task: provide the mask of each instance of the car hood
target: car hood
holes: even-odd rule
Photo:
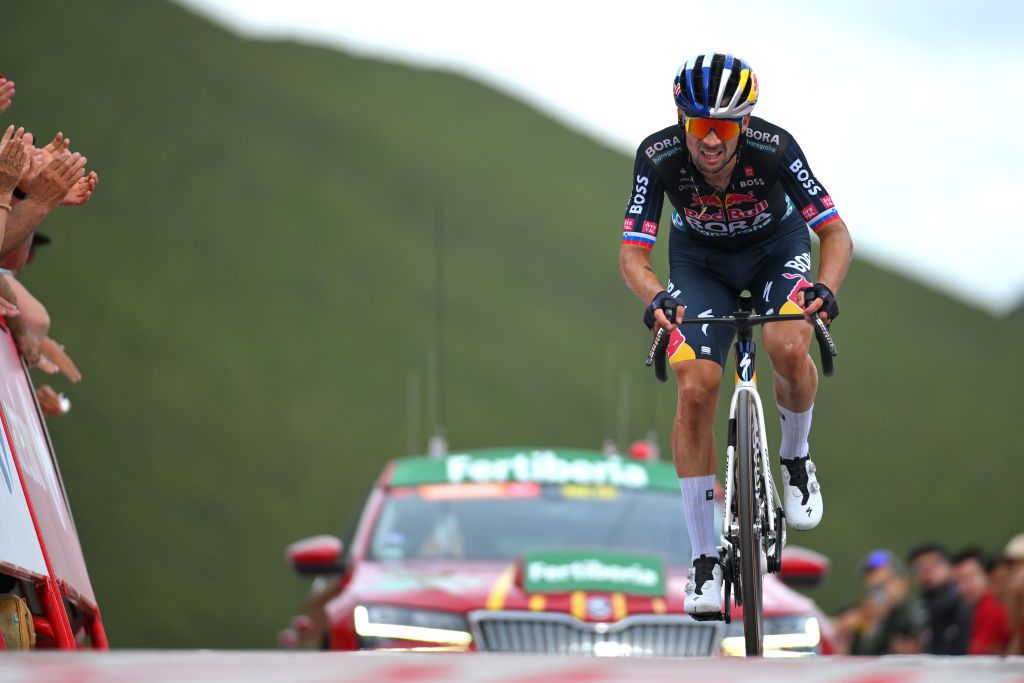
[[[446,560],[402,560],[404,561],[362,562],[354,574],[346,592],[362,602],[394,604],[459,611],[467,611],[482,606],[497,579],[513,563],[503,562],[473,562]]]
[[[524,586],[522,559],[515,561],[412,560],[360,563],[345,592],[349,601],[365,604],[385,604],[463,612],[478,610],[524,610],[565,612],[585,621],[603,621],[623,618],[631,614],[682,614],[687,571],[681,568],[668,568],[665,572],[663,595],[638,594],[629,590],[566,590],[557,592],[531,591]],[[813,610],[813,602],[784,585],[770,574],[764,581],[764,615],[807,613]]]

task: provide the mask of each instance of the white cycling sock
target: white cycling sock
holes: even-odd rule
[[[680,488],[682,493],[686,525],[691,540],[691,561],[702,555],[718,558],[717,545],[714,540],[714,500],[713,496],[715,479],[715,475],[679,478]]]
[[[809,452],[808,438],[812,420],[813,405],[807,411],[799,413],[791,411],[781,406],[777,406],[780,413],[782,438],[779,450],[779,459],[792,459],[807,456]]]

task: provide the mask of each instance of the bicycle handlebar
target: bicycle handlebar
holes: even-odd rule
[[[729,325],[738,329],[749,329],[756,325],[774,322],[794,320],[807,320],[803,314],[787,314],[759,315],[744,311],[739,311],[731,316],[692,319],[684,321],[685,324],[720,324]],[[829,378],[834,372],[834,359],[838,354],[837,348],[827,326],[821,318],[814,316],[812,320],[820,355],[823,373]],[[670,335],[665,332],[665,328],[660,328],[653,342],[646,361],[647,367],[654,363],[656,378],[661,382],[667,381],[667,373],[665,353]],[[668,304],[663,311],[669,320],[675,320],[675,307]]]

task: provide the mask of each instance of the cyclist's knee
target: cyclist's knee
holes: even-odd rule
[[[712,361],[700,360],[693,360],[673,365],[677,378],[678,396],[678,412],[681,414],[692,411],[702,411],[714,408],[717,404],[718,393],[722,375],[721,367]]]
[[[770,330],[766,328],[763,337],[763,344],[775,371],[786,377],[798,375],[806,371],[808,364],[813,365],[809,352],[809,346],[812,330],[810,326],[802,322],[791,324],[787,322]]]

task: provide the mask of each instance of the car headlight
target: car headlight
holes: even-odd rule
[[[463,615],[454,613],[391,606],[373,605],[364,606],[360,605],[354,609],[354,623],[356,632],[361,638],[410,641],[414,641],[438,645],[468,646],[473,641],[468,629],[468,623]]]
[[[798,657],[819,654],[821,640],[820,625],[816,617],[792,616],[764,618],[764,657]],[[729,627],[721,645],[722,654],[729,656],[744,656],[746,649],[742,622],[734,621]]]

